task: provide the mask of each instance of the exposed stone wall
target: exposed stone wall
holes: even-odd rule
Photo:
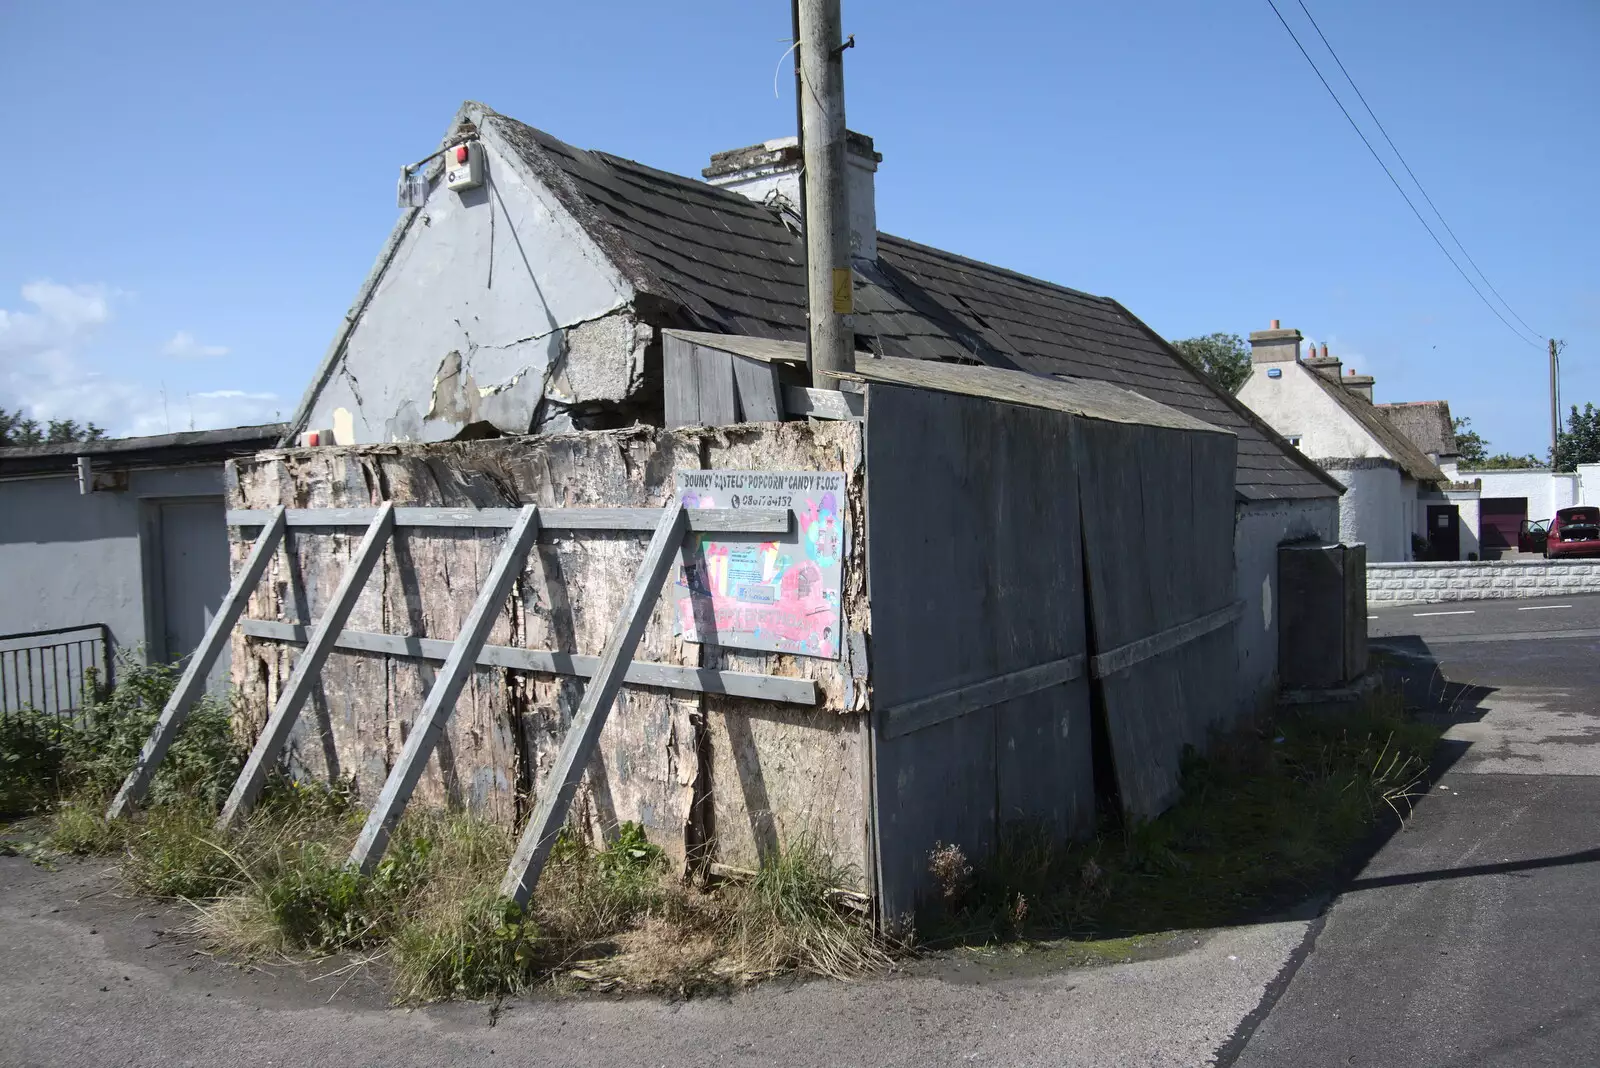
[[[728,650],[679,640],[662,597],[635,655],[641,661],[813,678],[820,694],[815,709],[695,692],[623,686],[574,807],[574,823],[602,839],[621,821],[636,821],[679,862],[700,846],[725,863],[752,868],[772,842],[804,832],[828,838],[838,860],[866,872],[866,665],[839,660]],[[849,502],[842,613],[845,633],[868,630],[863,540],[861,423],[791,422],[668,431],[650,428],[428,445],[386,445],[273,451],[230,466],[230,507],[370,507],[385,499],[414,506],[660,506],[670,498],[678,468],[845,471]],[[584,689],[575,677],[479,668],[465,689],[412,803],[459,806],[508,823],[525,813],[545,781]],[[431,685],[437,664],[336,650],[290,742],[288,764],[300,776],[354,778],[361,798],[374,797],[397,756]],[[488,639],[490,643],[595,655],[602,651],[637,575],[648,533],[545,531]],[[353,630],[454,638],[504,540],[504,530],[401,528],[392,539],[346,625]],[[362,529],[294,529],[251,601],[249,618],[307,623],[325,610]],[[235,633],[232,671],[248,727],[263,723],[293,665],[289,647]],[[249,543],[235,541],[234,566],[238,568]]]
[[[1600,592],[1600,560],[1531,560],[1472,562],[1369,563],[1367,571],[1368,604],[1374,607],[1400,603],[1433,603],[1465,600],[1530,598],[1581,593]]]

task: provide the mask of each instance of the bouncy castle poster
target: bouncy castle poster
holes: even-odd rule
[[[844,538],[845,475],[823,472],[681,471],[676,473],[677,490],[686,507],[788,509],[795,518],[787,535],[690,534],[672,586],[675,629],[685,640],[734,648],[782,652],[836,659],[840,649],[840,595]]]

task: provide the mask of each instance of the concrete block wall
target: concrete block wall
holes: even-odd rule
[[[1532,560],[1465,562],[1369,563],[1367,569],[1368,605],[1374,609],[1396,604],[1434,603],[1465,600],[1529,598],[1600,592],[1600,560]]]

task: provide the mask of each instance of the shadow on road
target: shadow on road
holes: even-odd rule
[[[1420,872],[1354,879],[1343,888],[1348,892],[1404,885],[1426,883],[1487,875],[1508,874],[1539,869],[1600,862],[1600,849],[1590,849],[1556,856],[1459,867]]]

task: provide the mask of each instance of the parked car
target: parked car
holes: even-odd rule
[[[1530,520],[1524,519],[1521,524],[1518,537],[1518,551],[1524,553],[1545,553],[1550,520]]]
[[[1547,558],[1556,558],[1595,555],[1600,557],[1600,506],[1576,506],[1558,510],[1555,517],[1550,523],[1544,552]]]

